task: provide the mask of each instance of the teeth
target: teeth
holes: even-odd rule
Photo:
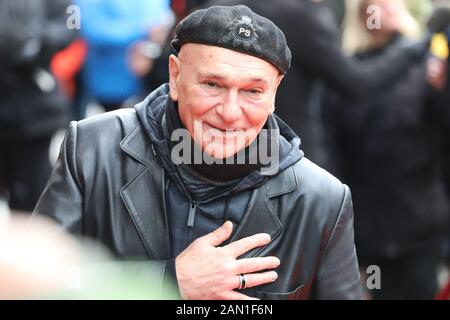
[[[243,130],[240,129],[223,129],[216,127],[212,125],[208,125],[213,129],[214,129],[224,132],[238,132]]]

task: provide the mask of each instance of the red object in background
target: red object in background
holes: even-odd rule
[[[69,46],[54,55],[51,62],[51,70],[60,84],[64,91],[69,97],[73,97],[75,93],[76,88],[75,81],[75,77],[83,66],[85,59],[87,51],[87,46],[86,42],[82,39],[78,39],[70,44]]]
[[[436,298],[436,300],[450,300],[450,280],[447,285],[444,289],[444,290],[440,292]]]
[[[186,15],[186,9],[187,11],[186,4],[186,0],[172,0],[172,8],[175,13],[177,17],[182,18]]]

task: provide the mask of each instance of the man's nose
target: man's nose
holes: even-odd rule
[[[242,111],[239,102],[239,96],[238,91],[230,90],[227,94],[222,103],[217,107],[217,111],[225,123],[231,123],[239,119],[242,115]]]

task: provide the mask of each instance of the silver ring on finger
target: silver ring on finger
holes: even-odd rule
[[[244,274],[240,274],[238,275],[239,281],[239,286],[238,288],[239,290],[246,289],[246,287],[247,283],[246,278]]]

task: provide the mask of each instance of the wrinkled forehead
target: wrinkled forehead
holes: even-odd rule
[[[190,43],[182,46],[179,55],[180,62],[184,65],[189,66],[192,71],[198,73],[219,72],[225,75],[229,73],[237,73],[240,77],[259,78],[264,78],[267,82],[276,81],[280,74],[279,70],[266,60],[247,54],[221,47],[194,43]]]

